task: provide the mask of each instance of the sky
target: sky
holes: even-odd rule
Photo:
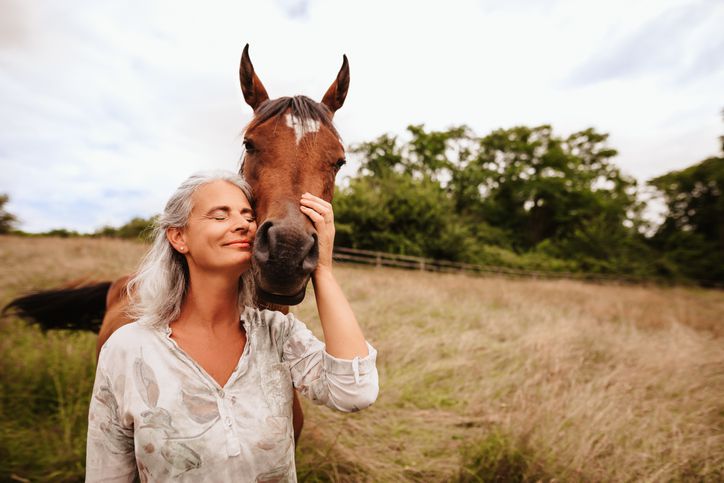
[[[465,124],[480,136],[502,126],[550,124],[562,136],[590,127],[610,134],[609,144],[620,152],[614,163],[641,181],[687,166],[719,153],[719,136],[724,134],[724,1],[626,0],[590,1],[536,0],[420,2],[367,0],[359,2],[325,0],[213,1],[0,0],[0,192],[11,196],[6,209],[18,217],[23,231],[38,232],[60,227],[86,232],[159,213],[175,187],[193,172],[209,169],[238,169],[243,127],[252,117],[239,89],[238,68],[242,47],[249,42],[252,62],[271,97],[301,94],[320,100],[340,69],[343,53],[350,59],[351,81],[347,101],[334,120],[347,146],[387,133],[403,135],[408,124],[423,124],[430,130]],[[356,173],[355,163],[347,163],[338,176],[338,182]]]

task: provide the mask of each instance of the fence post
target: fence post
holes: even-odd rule
[[[421,271],[424,271],[425,269],[425,260],[423,259],[424,260],[420,260],[419,265]]]
[[[376,267],[381,267],[381,255],[378,253],[376,256]]]

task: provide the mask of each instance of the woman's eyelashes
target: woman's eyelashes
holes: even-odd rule
[[[210,218],[217,221],[225,221],[230,219],[230,217],[227,213],[223,212],[219,212],[211,215]],[[251,223],[256,223],[256,217],[251,216],[246,213],[245,212],[242,216],[246,222]]]
[[[207,217],[209,218],[218,221],[223,221],[227,219],[228,219],[228,213],[224,211],[219,210],[212,213]]]

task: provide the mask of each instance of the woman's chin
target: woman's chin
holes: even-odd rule
[[[234,257],[229,257],[219,263],[218,259],[212,266],[208,267],[211,270],[220,273],[225,273],[232,277],[236,277],[237,278],[246,272],[251,268],[251,255],[247,254],[246,256]]]
[[[241,275],[251,269],[251,258],[250,256],[232,265],[231,268],[232,268]]]

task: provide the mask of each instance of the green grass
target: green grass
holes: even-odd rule
[[[463,466],[460,473],[459,482],[511,482],[538,481],[551,480],[537,466],[533,456],[524,448],[512,441],[510,437],[494,429],[486,435],[483,439],[463,449]]]
[[[88,402],[93,382],[95,365],[94,358],[95,339],[91,334],[53,332],[46,334],[17,320],[12,319],[3,322],[0,328],[0,353],[4,354],[0,362],[0,443],[0,473],[6,477],[14,475],[34,481],[79,481],[83,475]]]

